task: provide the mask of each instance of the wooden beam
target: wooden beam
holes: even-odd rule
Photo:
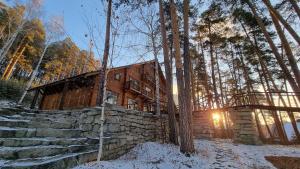
[[[33,99],[30,106],[30,109],[34,109],[39,95],[40,91],[40,89],[36,89],[38,90],[35,90],[34,98]]]
[[[42,92],[42,98],[39,104],[39,109],[43,109],[43,105],[45,98],[46,92],[46,88],[40,89],[44,92]]]
[[[201,112],[205,111],[214,112],[219,112],[228,111],[230,109],[238,109],[242,108],[257,109],[264,110],[279,111],[283,111],[296,112],[300,112],[300,107],[291,107],[277,106],[261,105],[252,105],[248,104],[250,105],[244,105],[228,107],[225,107],[217,109],[213,109],[194,111],[197,112]]]
[[[69,81],[66,81],[64,85],[63,92],[62,90],[62,95],[59,102],[59,110],[63,110],[64,105],[65,101],[66,92],[68,91],[69,85]]]
[[[124,77],[123,86],[122,101],[121,106],[124,106],[125,108],[125,102],[126,92],[125,85],[127,81],[127,75],[128,71],[127,68],[124,68]]]

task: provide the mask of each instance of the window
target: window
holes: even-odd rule
[[[106,102],[110,104],[117,104],[118,98],[118,94],[114,92],[107,90],[107,93]]]
[[[137,101],[134,100],[129,98],[127,102],[127,107],[128,109],[137,110],[138,108],[138,106]]]
[[[121,79],[121,73],[115,73],[114,75],[114,79],[120,81]]]

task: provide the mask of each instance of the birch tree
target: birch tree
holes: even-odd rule
[[[107,73],[107,67],[109,54],[110,46],[110,32],[111,28],[112,8],[112,0],[108,0],[107,14],[106,23],[105,44],[102,63],[102,64],[100,68],[99,77],[99,87],[97,99],[97,105],[102,106],[101,116],[100,123],[100,128],[99,145],[99,149],[97,159],[98,163],[99,162],[102,156],[103,138],[103,133],[104,117],[105,101],[106,93]]]
[[[38,62],[30,77],[30,78],[25,87],[25,89],[21,97],[18,102],[18,104],[21,104],[23,101],[28,91],[32,85],[33,82],[37,75],[41,64],[49,46],[51,43],[52,42],[60,37],[64,34],[63,25],[63,19],[60,17],[53,17],[46,25],[46,38],[45,45],[43,49],[41,54],[40,54]]]

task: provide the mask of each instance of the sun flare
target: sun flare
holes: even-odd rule
[[[214,121],[219,121],[220,120],[220,116],[219,113],[213,113],[212,117]]]

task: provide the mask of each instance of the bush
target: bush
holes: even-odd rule
[[[7,100],[17,102],[20,98],[25,89],[26,82],[18,80],[13,80],[14,79],[10,80],[6,80],[8,81],[0,80],[0,100]],[[33,98],[32,93],[28,93],[26,97],[24,99],[24,104],[29,105],[32,99]]]

